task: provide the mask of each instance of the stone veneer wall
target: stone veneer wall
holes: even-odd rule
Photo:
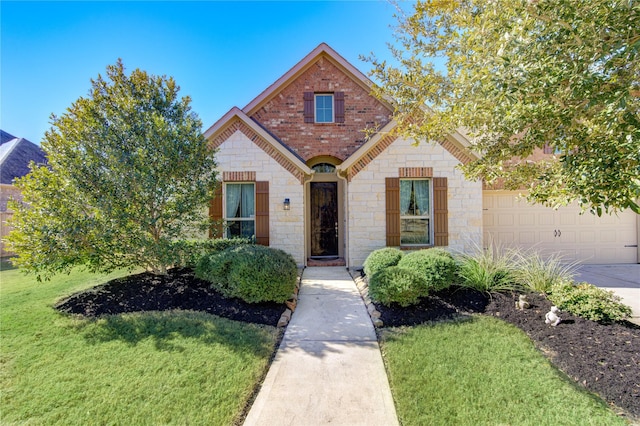
[[[269,230],[270,246],[283,250],[293,256],[297,264],[304,265],[304,207],[303,186],[297,178],[285,169],[250,140],[241,131],[237,131],[220,145],[216,157],[221,180],[223,172],[244,171],[256,172],[256,181],[269,181]],[[283,210],[283,202],[285,198],[290,198],[291,208],[288,212]]]
[[[385,191],[385,177],[399,177],[399,167],[433,167],[433,177],[448,177],[449,249],[453,251],[471,251],[475,244],[480,245],[482,241],[482,182],[472,182],[465,179],[461,171],[455,168],[460,162],[439,144],[422,143],[416,147],[411,145],[411,141],[399,138],[354,176],[348,186],[348,233],[349,267],[361,267],[369,252],[386,246]]]

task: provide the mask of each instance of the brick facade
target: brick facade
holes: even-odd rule
[[[317,156],[324,155],[344,160],[359,148],[365,141],[365,128],[381,127],[389,122],[391,111],[382,103],[370,95],[369,91],[353,80],[326,56],[321,55],[301,75],[265,102],[251,117],[292,150],[305,161]],[[304,122],[304,92],[343,92],[345,101],[345,123],[326,123],[320,124]]]

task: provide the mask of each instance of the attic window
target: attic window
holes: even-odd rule
[[[315,123],[329,123],[333,122],[333,94],[315,94]]]
[[[345,119],[344,109],[344,92],[324,93],[304,92],[304,119],[305,123],[344,123]]]

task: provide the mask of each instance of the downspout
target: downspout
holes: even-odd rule
[[[336,166],[336,174],[339,179],[344,181],[344,220],[344,233],[343,240],[344,238],[344,243],[345,265],[348,270],[350,266],[349,251],[349,221],[348,190],[349,190],[348,183],[348,170],[342,170],[340,166]]]

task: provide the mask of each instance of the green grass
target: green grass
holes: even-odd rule
[[[99,284],[124,273],[98,276],[82,272],[56,277],[50,282],[40,283],[3,263],[0,275],[0,408],[0,424],[231,424],[239,418],[247,401],[266,370],[277,340],[278,330],[273,327],[252,325],[228,320],[204,313],[186,311],[124,314],[93,320],[81,319],[57,313],[51,305],[62,296]]]
[[[399,418],[402,425],[626,425],[623,419],[615,415],[601,399],[579,388],[553,366],[536,350],[528,337],[515,327],[491,317],[475,317],[471,320],[388,330],[382,333],[382,349]]]

